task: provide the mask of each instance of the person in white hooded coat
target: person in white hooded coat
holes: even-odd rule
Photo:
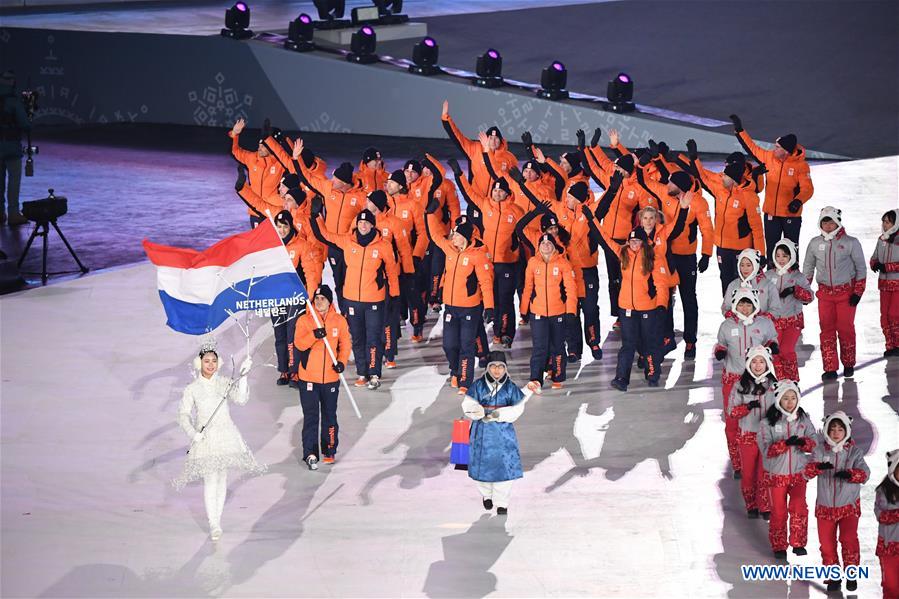
[[[197,373],[196,379],[185,388],[179,407],[178,422],[190,439],[190,448],[181,474],[172,482],[178,490],[190,482],[202,479],[204,483],[204,501],[212,539],[216,540],[222,536],[221,518],[227,491],[227,471],[231,469],[252,473],[261,473],[266,467],[258,463],[229,415],[228,401],[244,406],[248,400],[248,385],[247,376],[252,366],[252,360],[248,356],[241,365],[238,379],[234,381],[219,375],[220,362],[214,343],[207,342],[203,344],[193,365]],[[196,418],[191,417],[196,410]]]

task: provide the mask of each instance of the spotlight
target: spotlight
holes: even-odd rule
[[[350,26],[350,20],[343,19],[345,12],[345,0],[314,0],[314,4],[318,12],[319,21],[314,22],[314,26],[319,29],[336,29]]]
[[[541,88],[537,93],[538,97],[555,101],[569,98],[569,92],[565,88],[567,84],[567,71],[565,65],[559,61],[553,61],[550,66],[543,69],[541,77]]]
[[[621,72],[613,80],[608,83],[607,90],[608,103],[607,107],[610,111],[621,113],[635,111],[635,106],[633,102],[633,91],[634,83],[630,76],[625,73]]]
[[[221,36],[235,39],[247,39],[253,37],[253,32],[248,29],[250,21],[250,11],[249,6],[244,2],[240,1],[235,3],[232,7],[226,10],[225,15],[225,27],[221,31]]]
[[[502,58],[497,50],[490,48],[482,55],[477,58],[476,67],[476,71],[477,77],[473,80],[473,84],[482,87],[492,88],[504,85],[502,74]]]
[[[351,51],[346,57],[347,61],[363,64],[370,64],[378,61],[378,57],[375,53],[376,43],[376,35],[374,30],[370,25],[365,25],[356,32],[352,34],[351,43]]]
[[[386,25],[400,24],[409,21],[408,15],[401,14],[403,4],[402,0],[374,0],[374,4],[378,8],[380,16],[380,23]]]
[[[285,48],[299,52],[304,52],[314,50],[316,46],[312,43],[314,31],[314,28],[311,17],[307,14],[301,13],[298,18],[290,22],[288,32],[288,38],[284,43]]]
[[[440,73],[440,68],[437,66],[439,51],[438,45],[434,39],[430,37],[426,37],[413,47],[412,56],[412,60],[414,64],[409,66],[409,70],[411,73],[428,76]]]

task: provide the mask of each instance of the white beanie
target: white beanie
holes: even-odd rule
[[[759,345],[759,346],[750,347],[747,351],[745,364],[746,370],[753,378],[756,383],[760,383],[770,374],[774,374],[774,369],[771,351],[768,347]],[[762,357],[766,363],[766,369],[761,375],[757,376],[752,372],[750,367],[752,360],[756,357]]]
[[[821,211],[819,215],[818,222],[819,231],[821,228],[821,221],[826,218],[829,218],[835,222],[838,226],[832,233],[826,233],[822,230],[820,231],[825,240],[831,240],[836,237],[836,236],[843,227],[841,217],[841,210],[830,206],[826,206]]]
[[[897,449],[886,453],[888,464],[888,476],[891,481],[899,487],[899,481],[895,478],[894,474],[897,467],[899,467],[899,449]]]
[[[758,250],[751,248],[746,248],[739,253],[737,261],[738,268],[737,270],[740,281],[740,285],[744,287],[751,287],[751,282],[759,272],[761,263],[761,254]],[[740,263],[744,258],[749,260],[753,266],[753,270],[748,277],[744,278],[739,268]]]
[[[797,263],[797,257],[798,253],[794,242],[788,238],[781,238],[774,246],[772,254],[770,258],[778,275],[782,276],[787,273],[792,266]],[[775,256],[776,252],[779,247],[785,248],[790,257],[788,263],[781,267],[777,264]]]
[[[733,291],[731,307],[733,313],[747,325],[751,325],[755,316],[759,313],[759,303],[758,290],[739,287]],[[737,304],[743,299],[748,299],[753,304],[754,310],[750,315],[746,316],[737,311]]]
[[[799,402],[801,399],[801,394],[797,384],[793,381],[787,380],[780,380],[775,387],[775,406],[786,418],[788,422],[793,422],[798,418]],[[796,394],[797,400],[797,404],[793,412],[788,412],[781,406],[780,401],[787,391],[792,391]]]

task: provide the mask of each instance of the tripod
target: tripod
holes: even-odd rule
[[[47,266],[48,237],[49,231],[49,225],[52,225],[64,243],[69,252],[78,265],[82,274],[86,273],[90,270],[82,264],[75,252],[60,229],[55,219],[41,220],[35,221],[35,226],[29,238],[22,255],[17,264],[17,268],[21,267],[35,238],[40,235],[43,238],[42,243],[42,267],[41,276],[42,284],[46,284],[50,275],[68,274],[77,272],[79,271],[64,271],[48,273]],[[25,274],[38,274],[36,273],[26,272]]]

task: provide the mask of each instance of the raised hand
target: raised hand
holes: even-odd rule
[[[525,131],[521,136],[522,143],[526,146],[532,146],[533,144],[533,139],[531,134],[529,131]]]
[[[521,172],[517,166],[513,166],[509,169],[508,174],[512,180],[519,184],[522,184],[524,180]]]
[[[482,148],[482,152],[489,152],[489,139],[486,133],[481,130],[478,134],[478,138]]]
[[[685,209],[690,207],[694,196],[694,191],[690,190],[686,192],[681,198],[679,202],[680,207]]]
[[[452,158],[447,161],[447,163],[457,179],[463,176],[463,172],[457,160]]]
[[[585,133],[582,129],[578,129],[576,133],[577,141],[577,146],[579,150],[583,151],[586,146],[586,140]]]
[[[597,127],[595,129],[590,143],[591,147],[597,146],[601,137],[602,133],[601,128]]]
[[[697,144],[695,140],[691,138],[687,140],[686,144],[688,156],[691,160],[696,160],[698,157],[698,149]]]
[[[739,116],[735,114],[731,114],[729,117],[733,123],[735,132],[739,133],[743,131],[743,127],[742,122]]]
[[[534,145],[533,149],[533,153],[536,161],[542,164],[546,162],[546,159],[544,154],[540,148]]]
[[[297,138],[293,146],[292,155],[293,160],[299,160],[304,148],[304,143],[301,138]]]
[[[444,100],[444,101],[442,105],[442,113],[441,115],[442,119],[446,119],[448,117],[449,113],[448,104],[448,100]]]
[[[232,133],[238,136],[242,132],[246,125],[246,120],[240,117],[234,124],[232,128]]]
[[[620,140],[619,133],[616,129],[610,129],[609,133],[610,141],[610,146],[614,147],[618,145]]]

